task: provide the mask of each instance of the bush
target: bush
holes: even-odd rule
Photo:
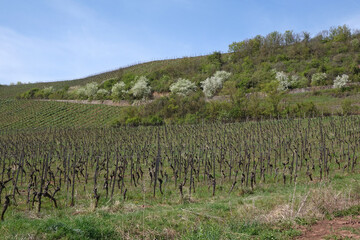
[[[33,88],[17,96],[17,98],[22,99],[33,99],[40,90],[39,88]]]
[[[121,81],[115,84],[114,84],[111,90],[111,96],[112,96],[114,100],[119,100],[124,99],[127,92],[125,89],[126,87],[124,82]]]
[[[209,64],[213,64],[217,70],[219,70],[223,64],[221,57],[222,57],[220,52],[216,51],[212,53],[213,54],[208,55],[207,60],[211,63]]]
[[[211,77],[206,79],[205,81],[201,82],[203,90],[204,93],[206,97],[210,98],[214,96],[222,87],[223,86],[223,82],[229,78],[231,74],[231,73],[224,71],[218,71]]]
[[[278,90],[280,91],[284,91],[288,89],[290,84],[289,82],[289,78],[287,74],[282,71],[280,72],[276,72],[276,76],[275,77],[278,83]]]
[[[298,103],[290,109],[287,109],[287,113],[291,115],[289,116],[303,117],[307,117],[318,116],[319,114],[319,110],[318,110],[313,102],[308,102],[310,103],[301,102],[303,103]]]
[[[55,92],[55,91],[54,87],[50,86],[51,87],[44,88],[42,91],[45,97],[48,98],[49,95]]]
[[[95,82],[91,82],[93,83],[88,83],[85,87],[85,95],[90,99],[96,96],[96,95],[98,91],[98,84]]]
[[[162,118],[158,116],[150,116],[146,118],[145,118],[142,120],[142,124],[146,126],[158,126],[163,124],[164,122]]]
[[[107,90],[103,89],[99,89],[97,92],[96,97],[97,99],[102,100],[106,99],[107,95],[108,97],[109,92]]]
[[[105,80],[99,87],[109,91],[111,90],[113,86],[117,83],[119,79],[117,78],[110,78],[112,79]]]
[[[132,87],[130,91],[136,99],[145,99],[149,97],[151,93],[151,88],[148,84],[148,80],[145,76],[141,76],[136,82],[134,86]]]
[[[75,90],[75,95],[78,97],[76,98],[85,99],[92,99],[97,96],[96,95],[98,90],[98,84],[95,82],[91,82],[93,83],[89,83],[85,85],[87,86],[81,87]]]
[[[316,73],[312,75],[311,81],[311,85],[314,86],[321,86],[326,85],[327,74],[325,73]]]
[[[40,90],[36,91],[36,93],[30,98],[43,99],[48,99],[50,95],[54,93],[55,91],[53,87],[51,85],[50,87],[44,88]]]
[[[358,106],[356,106],[352,105],[352,101],[348,99],[345,99],[341,104],[342,109],[343,113],[343,115],[350,115],[356,113],[357,109],[358,111]]]
[[[356,50],[359,48],[360,44],[360,43],[359,39],[354,39],[350,42],[352,47]]]
[[[336,88],[344,88],[349,81],[349,76],[345,74],[341,75],[343,76],[337,76],[335,80],[334,81],[333,87]]]
[[[172,84],[170,87],[170,89],[171,93],[176,94],[182,96],[186,96],[195,91],[196,91],[196,87],[195,83],[194,83],[189,80],[181,78],[179,78],[176,83]]]
[[[290,89],[294,89],[300,87],[305,87],[307,83],[307,81],[305,78],[301,78],[297,75],[293,75],[289,76],[289,75],[282,71],[280,72],[276,72],[275,77],[275,78],[278,83],[278,91],[284,91]]]
[[[141,122],[141,118],[136,116],[137,117],[128,118],[125,122],[126,125],[128,126],[132,126],[136,127],[134,126],[139,126]]]

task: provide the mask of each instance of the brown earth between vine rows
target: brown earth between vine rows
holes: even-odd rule
[[[305,239],[317,240],[324,239],[360,239],[360,216],[355,217],[346,217],[336,218],[332,220],[323,220],[318,222],[314,225],[307,227],[302,227],[303,235],[296,239],[302,240]]]

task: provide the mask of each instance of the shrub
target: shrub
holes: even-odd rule
[[[278,90],[280,91],[284,91],[290,89],[292,89],[305,86],[306,84],[306,78],[305,81],[298,76],[299,75],[293,75],[289,76],[289,75],[282,71],[280,72],[276,72],[275,76],[276,80],[278,83]]]
[[[314,86],[321,86],[326,85],[327,74],[325,73],[316,73],[312,75],[311,81],[311,85]]]
[[[139,126],[141,122],[141,118],[136,116],[137,117],[134,117],[126,119],[125,124],[129,126],[135,126],[133,127]]]
[[[98,89],[98,84],[95,82],[90,83],[86,84],[86,86],[78,88],[79,89],[75,90],[75,95],[76,93],[77,97],[82,99],[85,98],[91,99],[95,97],[97,93]]]
[[[55,91],[54,87],[50,86],[50,87],[45,88],[42,90],[44,95],[44,96],[48,97],[49,95],[55,92]]]
[[[201,82],[203,90],[204,93],[206,97],[210,98],[214,96],[217,92],[217,91],[221,89],[223,85],[223,82],[229,78],[231,74],[231,73],[224,71],[218,71],[211,77],[206,79],[205,81]]]
[[[195,83],[191,82],[190,80],[179,78],[176,83],[172,84],[170,87],[170,91],[174,94],[176,94],[182,96],[186,96],[193,92],[194,91],[196,91],[196,87]]]
[[[163,119],[161,117],[157,116],[150,116],[146,118],[145,117],[142,121],[142,124],[148,126],[155,126],[162,125],[163,123]]]
[[[100,89],[97,91],[96,98],[102,100],[106,98],[106,96],[110,93],[106,90],[104,89]]]
[[[337,76],[334,81],[333,87],[336,88],[344,88],[349,81],[349,76],[345,74],[341,75],[343,76]]]
[[[356,112],[358,109],[358,107],[353,105],[352,106],[352,101],[348,99],[345,99],[341,104],[342,109],[343,113],[343,115],[348,115],[356,113]]]
[[[354,39],[350,42],[351,44],[351,45],[354,49],[358,49],[360,45],[359,39]]]
[[[74,92],[76,96],[76,97],[81,99],[86,98],[86,94],[85,87],[80,87],[76,89],[75,88]]]
[[[95,97],[98,91],[98,84],[95,82],[91,82],[93,83],[88,83],[85,87],[85,94],[89,99]]]
[[[148,97],[151,93],[151,88],[148,84],[148,80],[145,76],[141,76],[136,82],[134,86],[132,87],[130,91],[133,95],[135,98],[140,99],[144,99]]]
[[[221,57],[221,53],[217,51],[213,52],[212,54],[208,55],[207,59],[210,64],[214,65],[216,69],[220,69],[223,64]]]
[[[119,79],[117,78],[110,78],[112,79],[105,80],[99,87],[109,91],[111,90],[113,86],[117,83]]]
[[[309,103],[303,102],[301,103],[297,103],[290,113],[291,115],[299,117],[313,116],[317,116],[319,113],[319,111],[313,102],[307,102]]]
[[[119,82],[114,85],[113,86],[111,90],[111,94],[113,98],[114,99],[119,100],[124,99],[124,98],[127,93],[128,92],[124,89],[126,88],[125,83],[121,81],[122,82]]]
[[[33,88],[17,96],[17,98],[29,99],[33,99],[35,96],[40,90],[39,88]]]
[[[54,93],[55,91],[53,87],[51,85],[50,87],[44,88],[36,92],[32,98],[41,99],[48,99],[50,95]]]
[[[279,86],[278,84],[278,90],[280,91],[284,91],[288,89],[290,84],[289,82],[289,78],[287,74],[282,71],[280,72],[276,72],[276,76],[275,77],[278,82]]]
[[[301,81],[300,77],[296,75],[292,75],[290,78],[289,87],[290,88],[292,89],[300,87],[301,83]]]

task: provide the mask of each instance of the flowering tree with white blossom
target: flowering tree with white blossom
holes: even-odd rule
[[[343,76],[337,76],[334,81],[333,86],[335,88],[342,88],[346,86],[346,85],[349,81],[349,76],[345,74],[341,75]]]
[[[135,84],[130,90],[134,97],[138,99],[146,99],[151,93],[151,88],[148,84],[148,80],[145,76],[141,76],[136,82]]]
[[[224,71],[217,71],[213,76],[201,82],[201,83],[205,96],[209,98],[213,97],[216,93],[216,92],[222,88],[224,81],[226,81],[231,75],[231,73]]]
[[[179,78],[176,83],[172,84],[170,87],[170,89],[171,93],[176,94],[182,96],[186,96],[195,91],[196,91],[196,84],[187,79]]]

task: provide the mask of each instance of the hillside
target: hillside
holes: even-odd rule
[[[0,211],[0,239],[314,239],[359,238],[360,196],[359,152],[360,140],[360,34],[340,25],[311,38],[305,33],[300,35],[289,31],[282,34],[276,32],[231,44],[228,53],[215,52],[211,55],[143,63],[83,78],[68,81],[0,86]]]
[[[93,82],[101,83],[106,80],[115,78],[120,80],[123,76],[142,75],[148,75],[148,73],[163,72],[170,72],[172,68],[176,70],[173,71],[182,71],[190,65],[196,66],[200,65],[205,60],[206,56],[201,56],[197,57],[194,57],[155,61],[138,64],[122,68],[115,70],[102,73],[79,79],[61,81],[53,82],[44,82],[27,84],[11,85],[0,85],[0,98],[15,98],[19,94],[29,90],[33,88],[43,88],[52,86],[58,90],[67,87],[78,86],[82,86],[88,83]],[[189,62],[182,67],[183,62]]]
[[[305,87],[311,85],[312,75],[316,73],[327,73],[327,80],[324,84],[331,84],[337,75],[347,74],[353,82],[360,82],[360,35],[358,31],[352,31],[344,25],[321,32],[312,38],[308,33],[297,34],[292,31],[286,31],[285,33],[273,32],[265,36],[257,36],[251,39],[233,43],[229,45],[229,53],[215,52],[207,56],[189,57],[167,60],[154,61],[130,66],[84,78],[67,81],[27,84],[0,87],[0,98],[12,98],[32,88],[41,88],[52,86],[57,90],[75,86],[83,86],[88,83],[93,82],[100,84],[107,80],[113,80],[106,85],[99,85],[109,91],[116,82],[123,81],[129,88],[138,76],[145,76],[149,81],[152,92],[169,92],[169,86],[179,78],[186,78],[195,83],[197,87],[201,87],[200,82],[211,76],[218,70],[229,71],[232,75],[224,88],[236,88],[246,92],[262,90],[264,84],[271,82],[274,78],[271,71],[275,70],[298,76],[300,80],[296,87]],[[52,96],[56,98],[64,98],[57,96]]]
[[[360,102],[359,94],[360,70],[360,31],[352,31],[346,26],[340,26],[324,31],[312,38],[308,33],[297,34],[290,30],[283,33],[275,32],[230,44],[228,53],[215,52],[209,55],[203,56],[154,61],[130,66],[80,79],[67,81],[0,86],[0,99],[35,99],[121,101],[126,101],[128,105],[153,98],[147,106],[133,107],[114,111],[105,124],[114,126],[125,125],[156,125],[166,123],[197,123],[203,121],[220,121],[227,122],[242,121],[246,119],[259,119],[270,118],[358,114]],[[299,88],[316,87],[308,93],[291,94]],[[51,103],[61,108],[63,104]],[[177,88],[172,87],[180,83]]]

